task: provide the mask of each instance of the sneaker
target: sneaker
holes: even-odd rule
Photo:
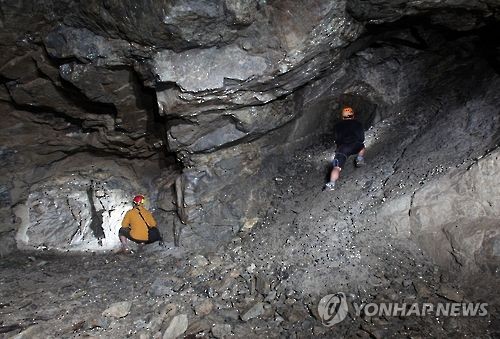
[[[357,157],[355,161],[355,166],[357,167],[361,167],[365,165],[366,164],[365,161],[364,157]]]
[[[334,190],[335,188],[335,182],[331,182],[331,181],[327,183],[326,184],[324,189],[327,190]]]

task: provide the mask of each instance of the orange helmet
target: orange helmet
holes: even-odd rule
[[[145,197],[142,195],[138,195],[133,198],[134,205],[135,204],[140,205],[138,204],[143,204],[145,200]]]
[[[341,113],[342,118],[345,119],[353,119],[354,117],[354,112],[352,108],[347,106],[345,107],[344,107]]]

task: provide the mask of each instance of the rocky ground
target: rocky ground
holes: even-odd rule
[[[1,260],[0,338],[74,338],[78,337],[143,338],[205,337],[210,338],[307,338],[311,337],[336,338],[431,338],[454,337],[493,338],[500,336],[500,325],[497,289],[491,286],[490,299],[479,299],[468,286],[441,271],[413,241],[393,236],[386,226],[377,222],[377,210],[398,194],[406,193],[453,168],[471,165],[478,154],[470,151],[466,158],[452,154],[435,163],[410,166],[416,159],[406,154],[418,153],[419,127],[404,124],[406,117],[396,116],[391,120],[379,122],[367,132],[368,166],[357,170],[350,162],[345,168],[335,191],[322,191],[332,151],[332,144],[328,138],[308,149],[292,156],[272,182],[276,189],[275,199],[263,217],[262,224],[239,233],[232,241],[214,252],[204,252],[180,247],[151,245],[142,251],[127,255],[86,253],[69,255],[47,252],[18,252]],[[422,316],[382,316],[356,313],[355,305],[370,303],[392,302],[402,304],[488,302],[488,314],[482,317]],[[345,292],[350,310],[345,320],[331,327],[323,325],[318,312],[318,303],[324,295]],[[403,171],[410,171],[404,184],[395,180]],[[434,169],[438,165],[444,166],[444,170],[422,172],[425,167]],[[391,143],[398,138],[404,142]]]

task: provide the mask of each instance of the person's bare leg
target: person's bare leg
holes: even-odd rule
[[[128,246],[128,240],[125,236],[121,235],[119,237],[121,243],[121,247],[119,251],[117,252],[121,253],[125,253],[129,251]]]
[[[334,182],[339,179],[341,168],[337,166],[333,168],[330,175],[330,182]]]

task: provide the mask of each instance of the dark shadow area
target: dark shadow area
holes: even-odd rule
[[[131,70],[131,83],[133,84],[137,106],[145,110],[147,115],[146,132],[146,142],[157,151],[160,168],[164,168],[171,167],[180,173],[181,169],[181,164],[177,162],[175,152],[170,152],[167,148],[167,132],[168,130],[167,117],[160,115],[159,112],[156,96],[156,91],[157,89],[145,86],[144,83],[136,73]]]
[[[102,214],[102,210],[98,211],[96,210],[94,202],[94,194],[93,181],[87,189],[87,195],[89,203],[91,216],[91,221],[89,226],[92,231],[95,238],[99,240],[99,244],[101,245],[100,239],[105,238],[105,234],[102,226],[103,224]]]
[[[365,34],[359,39],[367,39],[372,41],[368,47],[380,47],[384,45],[401,46],[405,46],[420,50],[425,50],[429,49],[435,51],[447,47],[441,44],[435,45],[436,39],[444,41],[448,43],[465,38],[470,38],[474,44],[473,55],[481,56],[490,63],[491,67],[498,73],[500,72],[500,39],[498,39],[498,32],[500,32],[500,23],[492,18],[484,18],[479,28],[469,29],[455,30],[441,24],[436,23],[431,17],[424,15],[405,17],[396,21],[382,24],[367,24]],[[451,13],[453,13],[459,20],[460,16],[468,12],[456,11]]]

